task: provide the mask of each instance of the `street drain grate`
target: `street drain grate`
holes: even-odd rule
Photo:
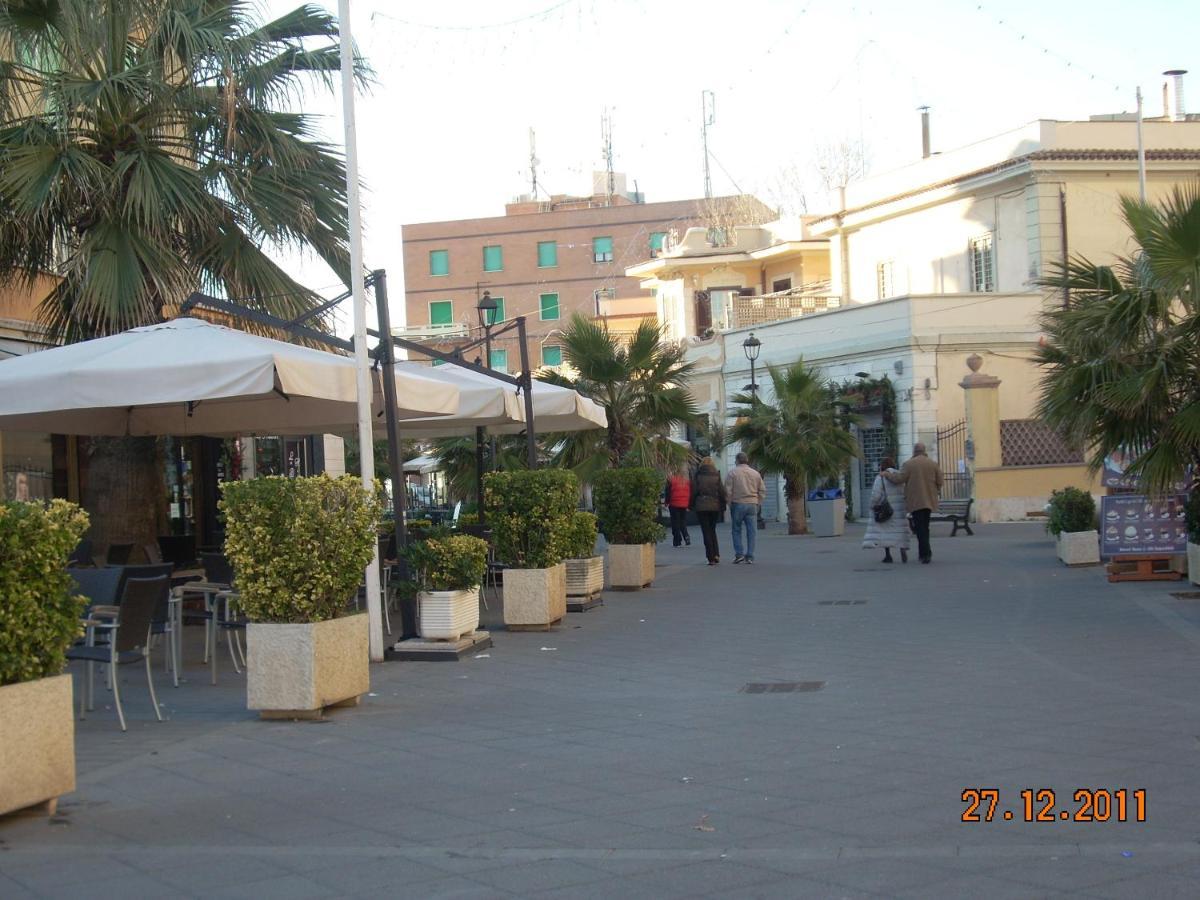
[[[1182,592],[1172,592],[1171,595],[1176,598],[1186,600],[1193,600],[1200,599],[1200,591],[1186,591]]]
[[[832,601],[834,600],[817,601],[817,605],[827,606],[834,605],[838,606],[859,605],[864,605],[869,601],[859,599],[861,600],[844,600]]]
[[[813,692],[821,690],[826,683],[822,681],[809,681],[805,682],[750,683],[744,685],[739,692],[749,694],[780,693]]]

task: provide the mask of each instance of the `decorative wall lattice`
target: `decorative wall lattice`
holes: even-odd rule
[[[1001,453],[1003,466],[1025,466],[1075,464],[1083,464],[1083,452],[1066,447],[1061,436],[1038,419],[1016,419],[1000,421]]]

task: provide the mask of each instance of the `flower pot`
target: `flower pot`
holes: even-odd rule
[[[1187,564],[1189,581],[1194,584],[1200,584],[1200,544],[1195,544],[1189,541],[1187,544]]]
[[[1069,566],[1092,565],[1099,564],[1100,560],[1099,551],[1099,533],[1095,530],[1078,532],[1061,532],[1057,537],[1056,541],[1058,558],[1065,564]]]
[[[566,566],[561,563],[553,567],[536,569],[506,569],[503,578],[503,606],[505,625],[516,630],[523,628],[546,628],[562,619],[566,612]]]
[[[610,586],[615,590],[625,590],[630,591],[639,590],[652,584],[654,576],[656,544],[647,543],[630,545],[616,544],[609,545]]]
[[[566,584],[567,597],[588,597],[601,592],[603,588],[604,570],[603,557],[596,556],[587,558],[565,560]]]
[[[75,762],[73,697],[71,675],[64,674],[0,687],[0,796],[0,814],[41,804],[46,813],[53,814],[59,796],[75,790]]]
[[[417,596],[419,613],[418,630],[421,638],[429,640],[456,640],[463,635],[473,633],[479,627],[479,590],[477,586],[468,590],[419,592]]]
[[[370,691],[368,615],[361,613],[316,623],[294,624],[250,623],[247,628],[247,706],[265,718],[310,718],[318,716],[323,708],[331,706],[356,705],[361,695]]]

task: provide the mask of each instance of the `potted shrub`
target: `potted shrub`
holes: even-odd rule
[[[428,640],[456,640],[464,635],[474,633],[479,627],[479,588],[486,573],[488,546],[485,540],[466,535],[454,535],[413,543],[404,552],[417,583],[418,630],[421,637]]]
[[[220,506],[226,517],[225,552],[234,569],[240,608],[247,615],[247,708],[259,710],[263,718],[315,717],[327,706],[354,705],[369,688],[369,634],[367,613],[354,614],[351,604],[374,552],[380,505],[355,476],[319,476],[303,478],[271,477],[224,483]]]
[[[75,789],[74,727],[71,674],[65,673],[65,652],[81,632],[80,617],[87,600],[73,593],[73,582],[65,565],[88,527],[88,516],[75,505],[56,499],[49,504],[14,502],[0,504],[0,649],[0,769],[0,814],[37,805],[53,815],[58,797]]]
[[[1090,565],[1099,563],[1099,535],[1096,529],[1096,507],[1094,499],[1089,492],[1073,487],[1067,487],[1060,491],[1053,491],[1048,508],[1047,530],[1055,536],[1058,558],[1068,565]]]
[[[655,560],[655,544],[665,535],[665,529],[656,521],[656,508],[662,482],[662,476],[652,468],[630,468],[604,470],[594,479],[593,496],[600,529],[609,545],[610,586],[617,590],[639,590],[653,583]]]
[[[1185,518],[1187,530],[1187,555],[1188,577],[1192,584],[1200,584],[1200,489],[1193,489],[1187,496],[1185,508]]]
[[[599,597],[603,588],[604,574],[603,557],[595,554],[595,547],[598,529],[596,515],[582,511],[576,511],[570,519],[567,531],[567,541],[565,566],[568,607],[569,611],[585,611],[600,602]]]
[[[508,566],[503,575],[504,623],[511,629],[533,628],[545,629],[562,619],[566,611],[566,582],[563,561],[566,555],[568,530],[578,495],[578,481],[572,473],[559,469],[490,472],[485,481],[486,518],[491,526],[497,555]]]

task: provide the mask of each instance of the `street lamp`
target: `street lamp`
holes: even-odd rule
[[[750,363],[751,383],[749,387],[753,399],[757,400],[757,392],[756,371],[755,364],[759,356],[761,349],[761,341],[755,337],[752,331],[743,343],[744,354]]]
[[[495,324],[499,306],[488,290],[484,290],[477,302],[477,313],[479,322],[484,331],[485,345],[485,367],[490,370],[492,357],[490,333]],[[485,522],[483,478],[485,466],[484,459],[484,427],[476,426],[477,510],[478,520],[481,524]],[[495,466],[496,452],[495,440],[493,436],[490,443],[492,465]]]

